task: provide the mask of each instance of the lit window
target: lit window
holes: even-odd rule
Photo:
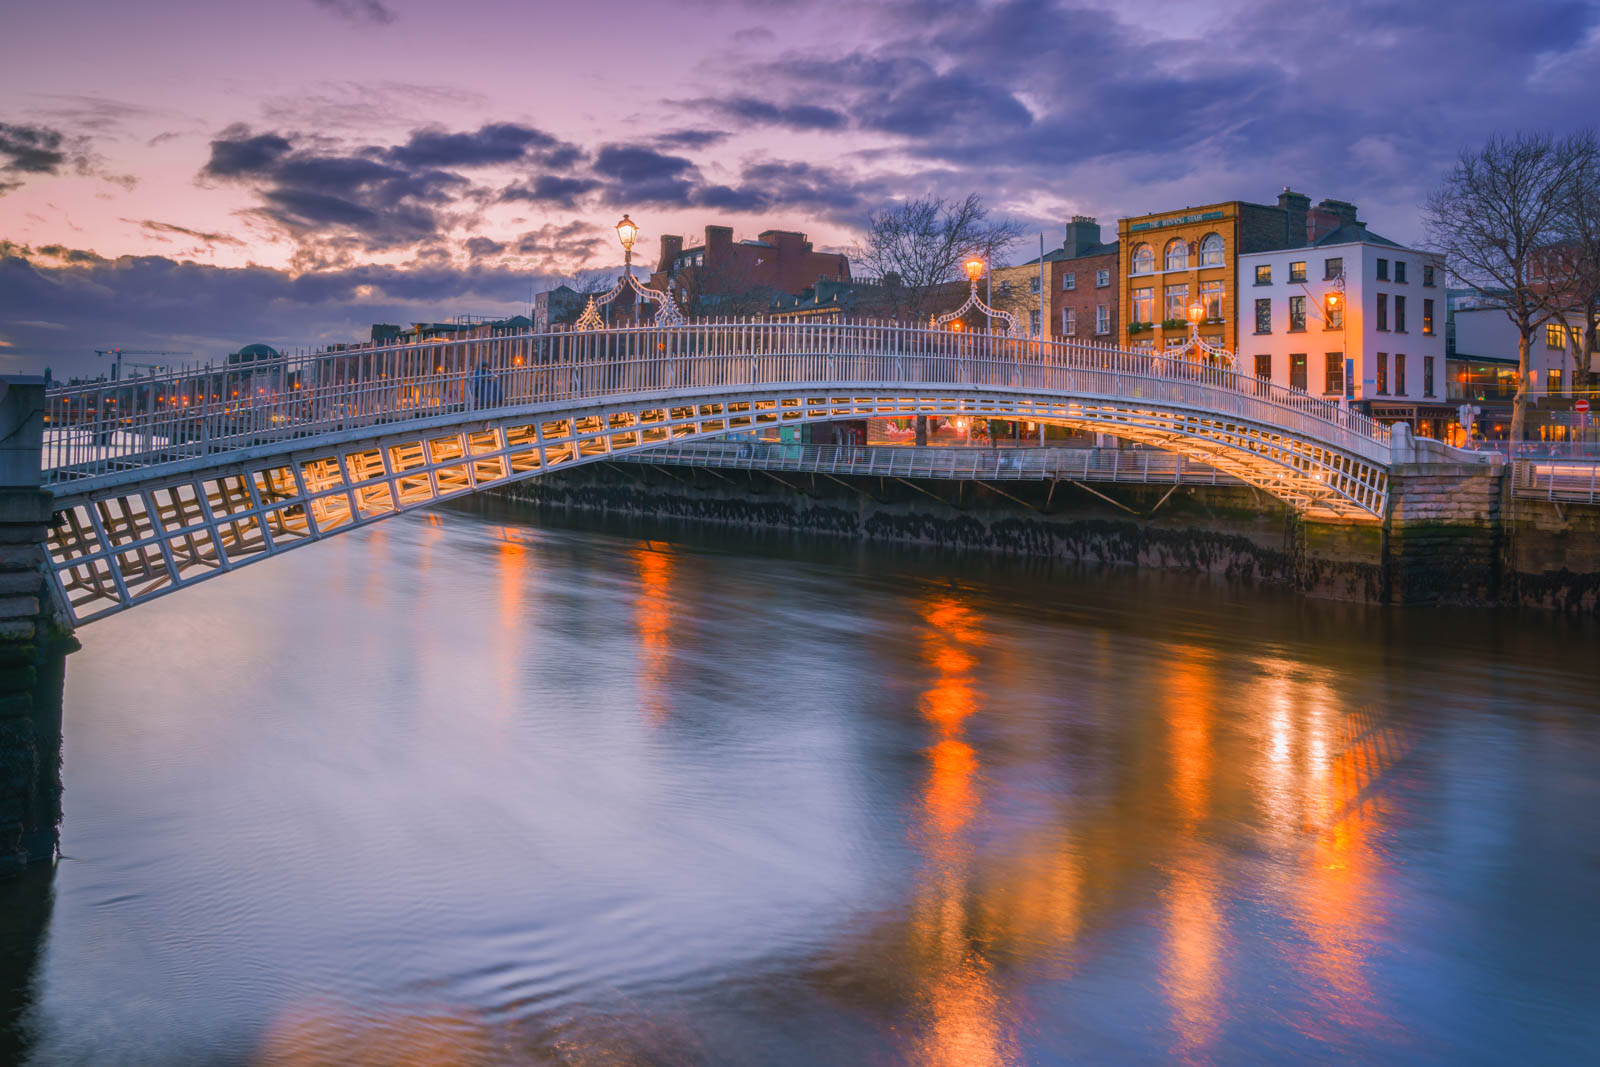
[[[1258,265],[1255,269],[1255,285],[1270,285],[1272,282],[1272,267],[1269,265]]]
[[[1562,324],[1551,323],[1546,326],[1546,347],[1553,350],[1565,349],[1565,334]]]
[[[1169,271],[1187,269],[1189,256],[1187,243],[1180,238],[1173,238],[1166,246],[1164,256],[1164,269]]]
[[[1224,240],[1219,234],[1212,233],[1205,236],[1200,243],[1199,254],[1199,265],[1203,267],[1222,266],[1224,262]]]
[[[1165,320],[1185,320],[1189,290],[1189,286],[1185,285],[1170,285],[1165,288]]]
[[[1130,274],[1135,275],[1145,275],[1154,273],[1154,251],[1148,244],[1139,244],[1132,253]]]
[[[1154,322],[1154,287],[1140,287],[1132,290],[1132,312],[1131,323],[1149,324]]]
[[[1306,281],[1306,261],[1294,261],[1289,264],[1289,281],[1293,283]]]
[[[1223,304],[1225,289],[1224,283],[1220,281],[1202,282],[1199,294],[1205,308],[1205,318],[1213,320],[1221,320],[1223,316]]]

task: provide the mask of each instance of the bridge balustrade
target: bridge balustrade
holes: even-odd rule
[[[1387,429],[1349,409],[1225,369],[1151,351],[867,322],[809,323],[716,321],[658,328],[651,326],[365,346],[160,376],[55,389],[47,397],[46,484],[418,418],[572,403],[622,396],[690,397],[768,385],[958,387],[1136,400],[1203,410],[1321,439],[1364,455],[1388,440]]]

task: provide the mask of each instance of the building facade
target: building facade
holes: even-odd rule
[[[1327,399],[1344,399],[1385,422],[1403,421],[1429,436],[1442,437],[1457,414],[1449,396],[1445,327],[1448,312],[1443,264],[1431,254],[1403,247],[1366,229],[1355,217],[1354,207],[1340,204],[1346,210],[1339,226],[1301,247],[1239,256],[1241,318],[1245,321],[1237,351],[1241,369],[1260,378]]]
[[[1054,334],[1059,339],[1116,344],[1121,321],[1119,317],[1120,267],[1119,243],[1103,243],[1101,226],[1093,217],[1075,216],[1068,224],[1062,248],[1046,254],[1045,259],[1051,263],[1051,315]]]
[[[660,257],[649,284],[653,289],[669,290],[682,308],[689,314],[761,314],[770,308],[775,294],[799,295],[823,278],[847,282],[851,278],[848,257],[841,253],[816,252],[804,233],[766,229],[754,240],[734,241],[732,227],[707,225],[702,244],[685,248],[682,235],[663,235],[660,239]]]
[[[1240,255],[1305,245],[1313,229],[1309,197],[1284,189],[1276,206],[1232,201],[1126,218],[1119,221],[1120,269],[1118,301],[1121,320],[1118,330],[1122,343],[1158,347],[1188,335],[1186,308],[1196,299],[1206,306],[1200,335],[1209,342],[1235,351],[1240,337],[1238,259]]]

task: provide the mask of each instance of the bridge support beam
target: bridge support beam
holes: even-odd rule
[[[46,580],[44,543],[52,520],[52,496],[40,486],[44,400],[44,380],[30,377],[0,377],[0,878],[19,873],[28,863],[52,861],[57,853],[61,787],[60,774],[64,656],[78,646],[55,606],[53,584]]]

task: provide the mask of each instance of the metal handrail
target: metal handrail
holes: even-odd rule
[[[1526,498],[1593,503],[1600,502],[1600,459],[1581,459],[1551,458],[1518,460],[1513,463],[1512,488],[1514,495]]]
[[[1140,401],[1252,422],[1386,461],[1389,430],[1363,415],[1307,394],[1230,371],[1147,350],[868,322],[809,323],[729,320],[587,331],[489,335],[461,339],[353,346],[313,354],[52,389],[47,392],[44,468],[46,485],[422,417],[501,412],[628,396],[670,404],[715,393],[752,392],[779,385],[842,392],[900,386],[924,392],[948,388],[1008,392],[1045,399]]]

